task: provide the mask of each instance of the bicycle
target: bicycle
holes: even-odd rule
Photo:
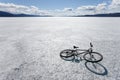
[[[77,56],[83,54],[84,61],[85,60],[88,62],[96,63],[102,61],[103,60],[103,56],[99,53],[97,52],[93,52],[93,46],[91,42],[90,43],[90,48],[88,49],[77,49],[80,47],[74,46],[73,45],[73,49],[66,49],[60,52],[60,57],[65,60],[71,60],[75,59],[75,56],[79,57]],[[79,51],[80,51],[80,52],[79,53]],[[81,57],[80,58],[81,60]]]

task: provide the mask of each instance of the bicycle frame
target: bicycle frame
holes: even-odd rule
[[[72,54],[73,52],[75,57],[76,56],[87,53],[90,54],[91,58],[92,57],[91,53],[93,52],[93,47],[92,49],[93,46],[91,42],[90,44],[90,48],[88,49],[78,49],[78,47],[73,49]],[[80,53],[77,52],[80,51],[84,51]]]

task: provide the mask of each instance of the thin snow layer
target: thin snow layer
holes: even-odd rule
[[[61,17],[55,17],[29,18],[25,17],[27,18],[0,18],[0,80],[120,80],[120,22],[119,24],[120,18],[89,18],[85,17],[83,18],[65,17],[67,18]],[[79,46],[80,48],[84,49],[88,49],[89,47],[89,42],[92,42],[94,46],[94,51],[101,53],[104,57],[102,61],[98,63],[94,64],[87,62],[84,60],[77,62],[75,60],[71,61],[66,61],[62,59],[61,59],[59,55],[62,50],[67,49],[71,49],[73,45]],[[94,66],[95,64],[96,68],[92,66]]]

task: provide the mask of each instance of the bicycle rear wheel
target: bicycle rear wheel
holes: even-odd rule
[[[86,61],[94,63],[99,62],[103,59],[103,57],[100,53],[96,52],[91,52],[93,53],[86,53],[83,57]]]
[[[60,52],[60,57],[65,60],[68,61],[70,61],[74,59],[75,58],[74,55],[73,51],[70,49],[66,49]]]

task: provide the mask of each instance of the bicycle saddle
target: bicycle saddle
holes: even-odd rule
[[[74,48],[78,48],[80,47],[74,46],[72,47]]]

